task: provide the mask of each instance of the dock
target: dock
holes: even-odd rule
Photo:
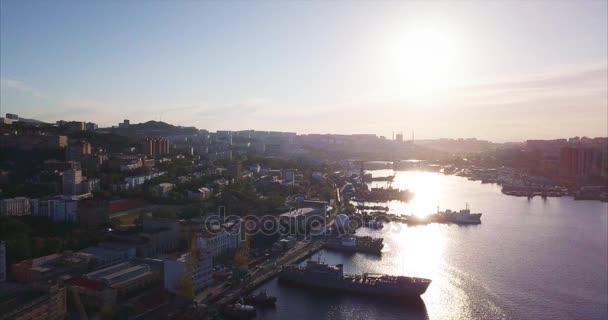
[[[277,276],[283,266],[297,263],[313,255],[322,249],[324,244],[323,240],[316,240],[318,241],[311,242],[300,248],[296,248],[295,250],[280,258],[272,265],[268,265],[256,271],[251,274],[252,278],[246,285],[236,288],[227,288],[225,292],[220,294],[224,296],[216,302],[220,306],[226,305],[247,294],[254,290],[266,282]]]

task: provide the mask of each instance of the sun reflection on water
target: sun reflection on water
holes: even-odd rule
[[[421,217],[427,216],[437,212],[437,208],[441,205],[440,201],[442,197],[443,185],[441,182],[441,176],[436,173],[430,172],[414,171],[410,171],[407,175],[397,174],[394,180],[390,185],[401,190],[408,190],[414,192],[414,196],[409,202],[393,201],[388,201],[389,212],[394,214],[407,215],[412,214]],[[391,170],[380,170],[381,172],[373,172],[374,176],[390,175],[395,173]],[[374,187],[388,187],[390,183],[384,182],[374,182],[369,186]]]
[[[436,224],[420,226],[409,226],[398,223],[389,223],[375,236],[381,236],[385,238],[386,248],[380,263],[383,272],[416,276],[432,279],[432,284],[423,297],[427,308],[436,318],[454,320],[469,319],[475,317],[470,313],[472,308],[470,298],[463,289],[463,282],[470,282],[470,277],[453,266],[449,261],[448,252],[450,245],[448,226]],[[446,180],[443,175],[432,172],[420,172],[416,171],[400,172],[394,172],[390,170],[383,170],[379,172],[373,172],[374,176],[388,176],[396,173],[396,177],[390,185],[401,190],[411,190],[415,195],[409,202],[393,201],[388,202],[389,213],[407,215],[411,214],[422,217],[435,213],[439,208],[443,210],[449,195],[446,195]],[[390,183],[375,181],[369,187],[388,187]],[[392,257],[385,260],[384,256]]]

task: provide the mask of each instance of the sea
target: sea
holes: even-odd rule
[[[420,299],[396,301],[379,297],[366,297],[286,286],[272,279],[259,289],[278,297],[276,308],[259,310],[256,319],[336,319],[352,320],[375,319],[431,319],[452,320],[475,319],[608,319],[608,203],[596,201],[576,201],[572,197],[544,198],[513,197],[502,194],[500,186],[432,172],[375,170],[370,172],[375,176],[396,175],[391,187],[412,190],[416,195],[408,202],[392,201],[386,204],[391,213],[422,216],[444,209],[460,210],[467,206],[475,213],[482,213],[482,224],[465,226],[438,224],[411,226],[398,223],[387,223],[382,230],[359,228],[357,234],[384,237],[385,246],[381,257],[364,254],[346,254],[322,250],[311,258],[333,264],[344,264],[345,273],[358,273],[369,272],[424,277],[432,280],[430,287]],[[373,186],[387,186],[388,182],[373,182]]]

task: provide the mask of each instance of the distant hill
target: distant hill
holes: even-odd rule
[[[433,150],[455,154],[478,153],[496,149],[501,144],[496,144],[489,141],[470,138],[472,139],[448,139],[426,140],[416,140],[414,144]]]
[[[22,118],[20,117],[18,121],[21,122],[32,124],[49,124],[47,123],[39,120],[33,119]]]
[[[123,128],[116,127],[99,129],[101,130],[121,135],[140,138],[147,137],[163,137],[175,135],[186,135],[198,133],[198,129],[194,127],[188,127],[176,126],[160,121],[148,121],[143,123],[133,124],[127,127]]]

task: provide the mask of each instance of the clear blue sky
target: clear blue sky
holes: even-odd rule
[[[605,136],[607,129],[607,66],[608,10],[606,1],[460,2],[328,2],[252,1],[248,2],[156,1],[0,1],[0,103],[2,111],[47,121],[66,120],[91,120],[107,127],[127,118],[134,122],[157,120],[209,129],[248,129],[295,131],[301,133],[375,133],[389,136],[392,131],[416,132],[419,138],[474,137],[503,141],[582,135]]]

